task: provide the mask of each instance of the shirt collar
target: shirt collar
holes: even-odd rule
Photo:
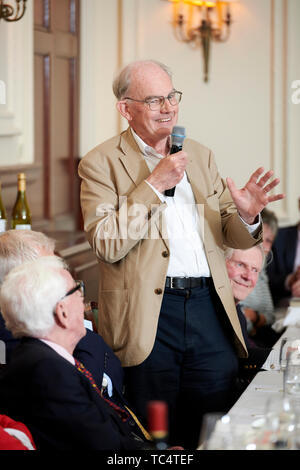
[[[54,350],[61,356],[74,365],[75,365],[75,361],[73,356],[62,346],[52,341],[47,340],[45,339],[41,339],[41,341],[42,341]]]
[[[165,158],[164,157],[164,156],[156,152],[156,150],[150,146],[145,143],[135,132],[131,127],[131,131],[134,138],[141,152],[144,156],[149,157],[153,156],[159,159]],[[169,143],[170,145],[170,140],[171,138],[169,135]]]

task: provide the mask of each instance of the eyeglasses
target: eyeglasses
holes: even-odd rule
[[[77,280],[76,283],[75,287],[74,287],[67,292],[62,298],[61,300],[70,295],[71,295],[78,290],[80,290],[80,292],[83,298],[85,295],[85,286],[83,281],[81,280]]]
[[[154,111],[159,109],[164,105],[166,98],[170,104],[170,105],[175,106],[181,101],[182,93],[182,92],[175,90],[174,91],[170,93],[167,97],[161,96],[154,96],[148,97],[143,100],[139,100],[128,97],[124,97],[124,99],[147,104],[149,108],[149,109]]]

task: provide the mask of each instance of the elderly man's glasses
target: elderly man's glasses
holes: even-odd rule
[[[142,103],[145,103],[152,111],[158,110],[164,105],[166,98],[170,104],[170,105],[175,106],[181,101],[182,93],[182,92],[175,90],[174,91],[170,93],[167,97],[161,96],[154,96],[148,97],[143,100],[139,100],[128,97],[125,97],[124,99]]]
[[[68,291],[62,299],[64,299],[66,297],[71,295],[78,290],[79,290],[83,298],[85,294],[85,286],[83,281],[81,280],[77,280],[76,283],[75,287],[74,287]]]

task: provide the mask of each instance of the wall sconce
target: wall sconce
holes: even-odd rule
[[[9,1],[14,1],[15,5],[13,6],[7,3],[3,3],[8,0],[0,0],[0,19],[4,19],[6,21],[11,22],[20,20],[23,16],[25,12],[26,8],[26,1],[28,0],[11,0]]]
[[[196,47],[199,45],[202,47],[204,62],[204,82],[208,81],[209,72],[210,44],[211,40],[218,42],[224,42],[229,38],[230,32],[230,27],[232,23],[232,17],[230,11],[230,3],[235,2],[240,0],[219,0],[213,1],[191,0],[167,0],[173,3],[173,19],[172,24],[176,38],[181,41],[189,43]]]

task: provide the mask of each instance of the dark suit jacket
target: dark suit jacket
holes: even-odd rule
[[[116,413],[97,393],[90,384],[89,380],[70,363],[59,355],[51,348],[40,340],[31,338],[23,338],[14,351],[10,363],[0,371],[0,413],[5,414],[11,418],[24,423],[32,433],[37,449],[43,450],[104,450],[139,449],[144,446],[143,440],[133,433],[140,433],[133,421],[122,422]]]
[[[75,358],[82,362],[87,369],[91,372],[99,388],[102,386],[103,375],[104,371],[111,379],[113,384],[113,389],[116,400],[121,401],[123,386],[123,379],[124,373],[120,361],[109,346],[108,346],[100,335],[87,329],[86,335],[80,340],[75,349],[73,354]],[[0,340],[4,341],[6,345],[6,362],[9,363],[13,351],[20,342],[20,339],[14,338],[10,331],[5,326],[5,322],[0,312]]]
[[[238,315],[241,325],[242,331],[248,350],[248,358],[240,358],[239,361],[240,370],[240,374],[252,379],[255,374],[259,371],[266,360],[272,349],[273,348],[268,348],[258,347],[251,339],[248,334],[247,327],[247,322],[245,317],[239,305],[236,306]]]
[[[123,395],[123,385],[124,373],[120,361],[111,348],[108,346],[100,335],[88,329],[86,335],[78,343],[74,351],[73,356],[84,364],[84,365],[92,374],[99,388],[101,388],[103,377],[103,373],[105,373],[112,379],[114,396],[116,400],[121,400],[121,396]]]
[[[19,340],[14,338],[10,331],[5,327],[5,322],[0,312],[0,340],[4,341],[6,348],[6,362],[9,362],[12,352],[17,345],[19,344]]]
[[[273,259],[267,268],[267,275],[268,273],[270,288],[275,306],[282,299],[291,296],[291,292],[286,290],[284,285],[287,275],[293,272],[298,236],[298,225],[294,226],[291,226],[279,229],[275,240],[272,247]]]

